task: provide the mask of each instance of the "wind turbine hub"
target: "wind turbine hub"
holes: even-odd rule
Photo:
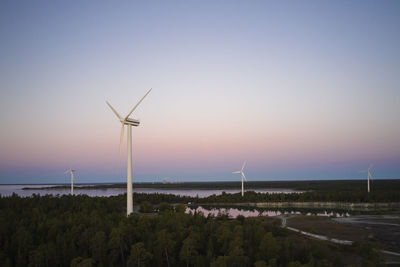
[[[139,126],[140,122],[139,120],[131,119],[132,118],[127,118],[127,119],[123,121],[123,124],[131,126]]]

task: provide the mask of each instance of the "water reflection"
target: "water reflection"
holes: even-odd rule
[[[351,215],[345,211],[338,211],[318,210],[308,211],[302,210],[281,210],[283,209],[277,210],[262,210],[254,209],[232,208],[223,208],[207,207],[199,206],[197,207],[187,207],[186,213],[200,212],[206,217],[210,215],[215,216],[227,216],[231,218],[235,218],[240,215],[247,217],[268,216],[272,217],[274,216],[278,216],[282,214],[294,214],[299,215],[301,214],[309,216],[311,215],[324,216],[346,217]]]
[[[57,195],[66,195],[70,194],[70,188],[44,189],[38,189],[45,187],[52,187],[56,185],[0,185],[0,195],[5,196],[9,196],[15,193],[20,196],[25,197],[32,196],[33,194],[44,195],[48,194]],[[219,196],[223,192],[232,194],[240,192],[240,189],[225,189],[221,190],[211,189],[170,189],[148,188],[133,188],[133,192],[138,193],[145,193],[152,194],[150,193],[170,194],[193,197],[207,197],[214,194]],[[114,196],[126,193],[126,188],[103,188],[81,189],[78,187],[74,187],[74,194],[83,194],[94,197],[97,196],[101,196],[105,197]],[[254,191],[260,193],[286,193],[301,192],[289,189],[251,189],[248,191]],[[24,187],[35,188],[39,188],[37,189],[23,190]]]

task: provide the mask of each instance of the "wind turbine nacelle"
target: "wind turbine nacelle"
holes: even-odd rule
[[[139,120],[131,119],[132,118],[127,118],[124,123],[124,124],[132,126],[139,126],[140,122]]]

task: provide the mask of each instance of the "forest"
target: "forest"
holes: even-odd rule
[[[139,193],[134,193],[134,198],[140,202],[145,200],[154,203],[166,202],[171,203],[187,203],[189,202],[201,204],[218,203],[238,203],[271,202],[300,202],[323,201],[352,202],[350,203],[363,202],[371,203],[380,202],[400,202],[400,191],[391,191],[385,192],[381,191],[368,193],[363,191],[344,191],[340,192],[330,191],[312,191],[300,193],[259,193],[252,191],[245,191],[243,198],[240,193],[225,193],[224,191],[218,195],[214,194],[207,197],[196,197],[182,196],[170,194],[152,193],[153,194]]]
[[[85,195],[42,196],[20,197],[15,194],[8,197],[0,197],[0,266],[215,266],[287,266],[291,267],[302,266],[376,266],[381,264],[381,260],[375,249],[380,244],[356,243],[351,246],[341,246],[310,239],[281,228],[279,219],[266,217],[245,218],[241,216],[235,219],[230,219],[225,215],[205,217],[200,213],[189,214],[185,213],[185,205],[173,205],[161,204],[158,213],[143,213],[153,203],[164,203],[174,196],[153,194],[147,196],[135,194],[134,203],[142,202],[141,208],[142,212],[136,212],[127,217],[125,213],[126,200],[124,195],[109,197],[89,197]]]

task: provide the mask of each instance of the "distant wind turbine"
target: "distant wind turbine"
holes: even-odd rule
[[[66,173],[70,173],[71,175],[71,195],[74,195],[74,191],[73,193],[74,187],[74,175],[75,169],[74,171],[71,167],[69,170],[65,171],[65,175]]]
[[[371,169],[373,165],[371,163],[369,167],[367,168],[369,169],[363,170],[362,170],[359,172],[366,173],[367,173],[367,191],[369,194],[370,190],[370,179],[372,179],[371,172],[370,174],[370,169]]]
[[[129,118],[129,117],[138,106],[149,93],[153,89],[150,89],[131,110],[125,118],[121,117],[119,113],[106,101],[107,104],[118,118],[122,124],[121,129],[120,139],[119,152],[120,157],[122,142],[123,142],[124,132],[125,125],[127,125],[127,145],[128,149],[127,170],[127,216],[133,212],[133,206],[132,183],[132,137],[131,126],[139,126],[140,121],[135,119]]]
[[[242,184],[242,189],[241,194],[242,192],[242,198],[244,195],[244,183],[245,179],[247,182],[245,175],[243,171],[246,164],[246,162],[244,162],[240,171],[235,171],[231,173],[237,174],[241,174]]]

